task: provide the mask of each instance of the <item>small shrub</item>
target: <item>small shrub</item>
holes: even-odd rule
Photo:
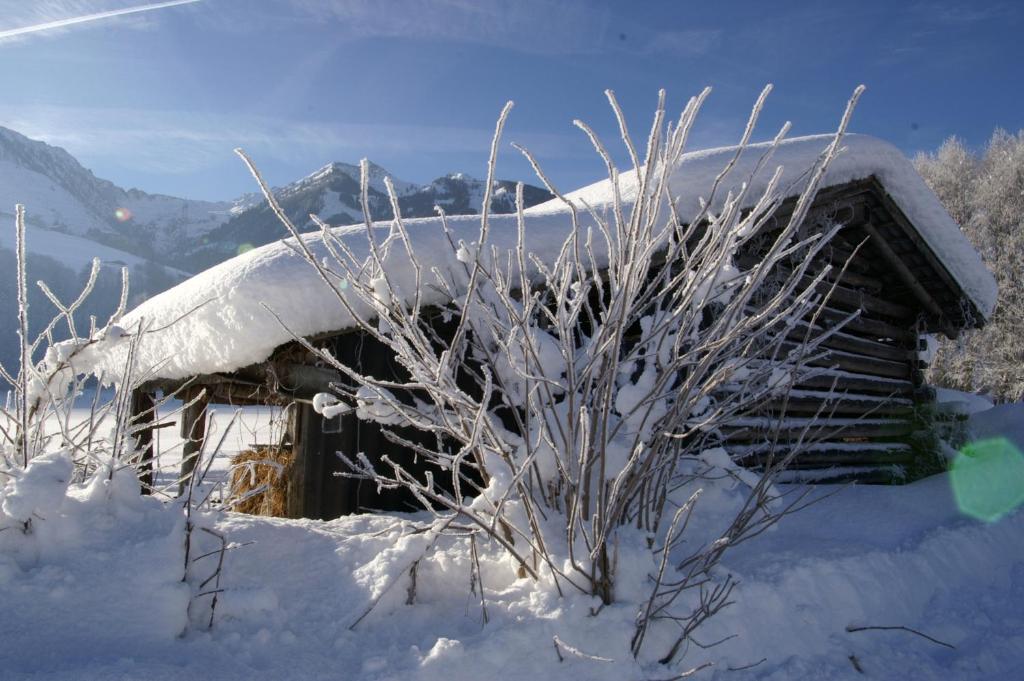
[[[800,504],[800,498],[782,500],[772,483],[800,447],[770,459],[759,474],[737,467],[719,444],[720,429],[797,381],[827,333],[810,334],[795,349],[784,344],[787,333],[828,299],[819,294],[826,274],[808,268],[839,226],[802,230],[819,183],[840,146],[859,88],[832,142],[808,171],[794,212],[779,224],[771,219],[785,196],[779,169],[763,193],[748,196],[747,186],[726,196],[716,180],[701,211],[683,224],[675,212],[670,180],[707,91],[692,99],[676,122],[667,120],[662,93],[641,158],[613,95],[608,92],[633,169],[621,175],[596,133],[577,121],[607,167],[615,203],[603,216],[560,195],[528,152],[522,149],[547,189],[566,204],[564,241],[544,253],[530,252],[520,183],[518,193],[518,232],[514,242],[492,240],[487,213],[498,145],[511,103],[501,112],[493,141],[478,236],[472,244],[454,238],[441,212],[447,243],[441,261],[422,262],[402,219],[390,180],[385,180],[397,215],[388,231],[372,224],[366,162],[361,183],[368,244],[347,241],[320,222],[328,258],[318,258],[279,205],[249,158],[239,151],[302,254],[364,332],[385,347],[409,378],[381,380],[295,337],[349,380],[332,395],[319,395],[313,404],[325,415],[354,409],[358,418],[379,423],[393,443],[415,447],[418,457],[449,482],[417,477],[386,455],[376,464],[360,453],[346,460],[351,469],[382,488],[405,488],[438,517],[431,531],[481,535],[506,549],[519,575],[595,596],[604,606],[617,602],[620,592],[644,591],[630,648],[638,656],[652,627],[659,625],[657,660],[674,664],[701,623],[729,604],[735,581],[715,569],[726,550],[757,535]],[[653,567],[647,578],[622,584],[618,547],[647,545]],[[733,262],[738,248],[759,243],[759,264],[741,271]],[[747,146],[769,87],[756,103],[735,159]],[[436,438],[436,446],[413,444],[398,429],[413,428]],[[393,282],[397,272],[415,275],[415,284],[404,292]],[[788,130],[787,123],[760,159],[766,165]],[[443,336],[430,320],[452,320]]]

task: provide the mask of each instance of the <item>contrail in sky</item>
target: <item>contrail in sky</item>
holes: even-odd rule
[[[131,14],[175,6],[195,3],[201,0],[171,0],[165,2],[161,2],[101,12],[47,22],[29,26],[0,31],[0,40],[21,35],[54,29]]]

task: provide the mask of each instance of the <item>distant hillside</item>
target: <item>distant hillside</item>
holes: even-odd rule
[[[28,225],[87,238],[145,259],[164,260],[164,253],[174,244],[197,237],[229,219],[235,203],[199,201],[148,193],[135,189],[125,189],[97,177],[63,149],[30,139],[12,130],[0,127],[0,210],[11,213],[16,202],[26,205]],[[180,269],[190,269],[178,263],[169,263]]]

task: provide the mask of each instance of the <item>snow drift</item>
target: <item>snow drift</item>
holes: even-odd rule
[[[408,605],[408,564],[423,546],[423,535],[410,533],[418,518],[407,516],[359,516],[330,521],[293,521],[228,514],[215,525],[238,547],[228,553],[217,621],[212,631],[193,630],[180,639],[189,593],[180,580],[182,554],[180,526],[120,479],[111,484],[72,488],[48,518],[40,557],[12,548],[12,541],[26,546],[29,539],[11,531],[0,534],[0,667],[3,678],[94,679],[349,679],[422,681],[578,679],[617,681],[666,677],[637,664],[627,650],[635,607],[624,602],[590,617],[597,600],[577,593],[560,599],[553,589],[514,576],[503,552],[482,547],[480,561],[489,622],[483,625],[479,600],[469,587],[471,557],[457,543],[445,542],[420,566],[415,604]],[[1024,513],[1019,511],[990,525],[960,515],[944,475],[902,487],[850,486],[784,522],[774,531],[732,552],[721,567],[741,580],[737,602],[708,623],[699,640],[705,645],[733,636],[706,651],[693,646],[682,661],[688,667],[715,660],[697,679],[860,679],[848,657],[854,656],[870,678],[967,681],[1010,678],[1024,665]],[[952,650],[902,630],[847,632],[850,626],[908,626],[956,647]],[[645,571],[644,552],[623,549],[623,569]],[[349,625],[381,594],[379,605],[352,630]],[[563,650],[560,663],[553,637],[590,658]]]

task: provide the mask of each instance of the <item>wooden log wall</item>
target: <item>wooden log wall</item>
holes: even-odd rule
[[[813,317],[796,324],[783,349],[795,348],[808,333],[815,334],[844,324],[823,343],[824,354],[810,363],[816,373],[798,383],[787,399],[770,400],[724,429],[727,444],[739,462],[756,470],[800,447],[800,453],[790,466],[792,477],[825,481],[856,480],[875,483],[900,481],[919,453],[912,443],[925,425],[920,419],[921,405],[929,401],[918,356],[919,330],[922,315],[934,312],[926,301],[914,296],[913,273],[893,267],[892,253],[906,253],[906,244],[878,246],[878,237],[865,227],[871,214],[863,192],[844,211],[850,222],[814,265],[812,275],[829,263],[834,268],[819,291],[829,294],[829,304]],[[293,481],[295,504],[290,513],[310,517],[333,517],[341,513],[392,506],[397,500],[383,498],[363,484],[335,476],[345,470],[332,455],[335,450],[379,455],[379,450],[396,451],[375,425],[358,422],[354,415],[345,416],[337,433],[323,433],[323,421],[305,407],[299,410],[302,434],[295,436],[296,467]],[[386,351],[334,337],[335,355],[388,373]],[[312,368],[290,367],[278,372],[287,384],[323,383]]]
[[[824,352],[807,364],[815,374],[798,382],[789,396],[770,399],[723,430],[729,450],[740,463],[757,469],[778,461],[797,449],[788,474],[791,479],[830,481],[899,482],[921,454],[914,444],[928,424],[922,419],[931,396],[923,383],[924,364],[919,360],[919,335],[925,315],[935,315],[937,306],[908,267],[896,267],[897,253],[906,245],[886,243],[863,217],[844,228],[815,266],[818,273],[827,262],[837,270],[820,290],[832,292],[826,305],[814,319],[804,319],[787,337],[782,349],[794,349],[807,334],[816,335],[846,321],[853,310],[860,313],[823,343]],[[866,210],[857,210],[856,215],[869,215]]]

